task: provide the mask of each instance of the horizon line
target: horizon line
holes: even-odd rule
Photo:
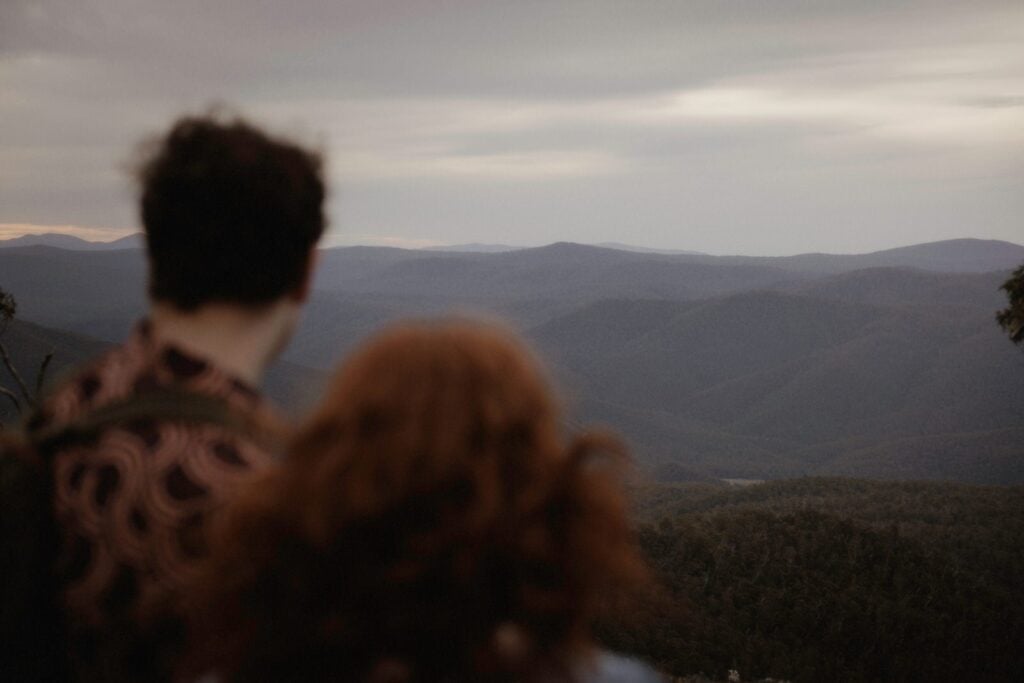
[[[517,245],[498,242],[485,242],[477,241],[446,243],[429,240],[385,236],[355,235],[368,241],[349,242],[353,235],[340,234],[326,235],[317,248],[324,250],[346,248],[389,248],[413,251],[431,251],[442,252],[448,250],[464,251],[470,253],[505,252],[544,248],[559,244],[568,244],[655,255],[684,255],[717,257],[778,258],[819,255],[830,256],[857,256],[910,247],[958,241],[972,241],[1001,243],[1024,247],[1024,243],[1002,239],[964,236],[904,244],[867,251],[850,252],[811,251],[781,254],[716,253],[672,247],[658,247],[614,241],[584,242],[557,239],[543,244]],[[92,245],[111,244],[130,237],[143,235],[143,231],[124,228],[99,228],[70,225],[44,225],[25,223],[0,223],[0,243],[31,237],[68,237]],[[90,239],[83,235],[90,235],[99,239]],[[475,250],[470,247],[487,248]]]

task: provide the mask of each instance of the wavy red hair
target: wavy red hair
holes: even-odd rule
[[[320,407],[298,432],[284,462],[243,493],[231,507],[214,535],[212,559],[196,592],[194,667],[215,669],[230,679],[450,681],[565,679],[591,648],[590,625],[609,596],[644,579],[643,568],[632,539],[619,478],[624,451],[616,439],[590,432],[567,440],[551,392],[529,351],[511,335],[493,327],[470,323],[404,324],[382,333],[353,355],[336,375]]]

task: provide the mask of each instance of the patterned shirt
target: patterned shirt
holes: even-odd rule
[[[61,538],[58,568],[71,632],[74,657],[94,660],[75,663],[86,678],[164,678],[181,640],[181,624],[173,612],[184,587],[193,576],[197,560],[205,556],[204,531],[208,517],[252,471],[269,463],[272,457],[257,444],[223,426],[144,419],[104,429],[95,443],[65,447],[53,456],[55,514]],[[207,362],[155,338],[148,322],[143,320],[124,344],[110,351],[58,388],[45,403],[30,429],[66,424],[107,403],[168,386],[217,397],[265,425],[278,425],[278,419],[252,387]]]

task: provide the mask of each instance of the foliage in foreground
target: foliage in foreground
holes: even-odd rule
[[[1012,341],[1017,344],[1024,344],[1024,264],[1015,270],[1010,278],[999,287],[1006,292],[1009,302],[1007,308],[998,311],[996,318],[997,322],[1009,336]]]
[[[935,484],[889,483],[830,479],[781,482],[738,490],[701,486],[653,491],[657,504],[645,512],[639,539],[661,585],[661,591],[619,622],[606,625],[601,633],[609,646],[637,654],[677,677],[701,672],[724,680],[729,669],[739,670],[745,679],[771,677],[800,681],[897,681],[1024,680],[1024,577],[1024,489]]]
[[[0,340],[0,361],[11,379],[14,381],[14,388],[10,388],[0,383],[0,394],[10,401],[18,414],[22,413],[24,408],[31,409],[37,407],[48,367],[54,355],[52,351],[45,354],[39,366],[36,378],[35,391],[30,389],[13,362],[5,344]],[[17,302],[13,296],[0,287],[0,336],[4,333],[17,312]],[[0,422],[0,430],[4,426]]]

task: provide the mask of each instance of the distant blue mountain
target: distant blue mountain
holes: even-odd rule
[[[979,483],[1024,483],[1024,358],[995,325],[994,312],[1007,301],[998,287],[1024,258],[1024,247],[1006,242],[954,240],[860,255],[815,255],[756,258],[638,252],[567,243],[498,253],[450,252],[370,247],[334,248],[322,252],[312,299],[285,360],[310,368],[329,369],[362,339],[390,321],[413,316],[480,314],[505,318],[533,342],[568,395],[568,408],[575,423],[604,423],[626,436],[644,469],[663,480],[706,477],[769,479],[809,474],[891,478],[946,479]],[[146,260],[140,249],[75,249],[31,246],[0,249],[0,286],[17,296],[19,320],[108,342],[119,340],[145,309]],[[310,379],[285,365],[287,386],[311,386]]]
[[[0,240],[0,248],[5,248],[35,246],[47,246],[57,248],[80,251],[90,251],[138,248],[143,246],[142,233],[135,233],[110,241],[90,241],[71,235],[56,233],[44,233],[33,235],[26,235],[6,240]]]

